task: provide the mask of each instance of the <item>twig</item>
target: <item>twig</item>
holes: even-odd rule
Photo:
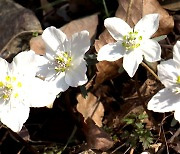
[[[123,143],[123,144],[117,147],[116,149],[111,152],[111,154],[113,154],[114,153],[125,145],[125,143]]]
[[[154,71],[146,64],[143,62],[140,64],[147,69],[159,82],[160,80],[159,78]]]
[[[133,0],[130,0],[130,3],[129,3],[126,16],[126,20],[124,20],[128,23],[130,17],[132,4],[133,2]]]
[[[168,141],[168,143],[173,143],[174,139],[179,136],[180,132],[180,126],[179,128],[174,134]]]
[[[20,136],[16,133],[9,129],[8,130],[13,137],[14,137],[21,143],[33,154],[39,154],[39,151],[38,153],[36,149],[35,149],[29,144]]]
[[[24,31],[20,32],[12,37],[8,42],[3,48],[0,52],[1,54],[5,52],[8,47],[12,42],[14,39],[23,34],[29,34],[37,32],[37,33],[42,34],[43,31],[41,30],[31,30],[29,31]]]
[[[131,145],[124,153],[125,154],[131,149]]]
[[[169,154],[169,149],[167,143],[167,142],[164,131],[163,126],[161,126],[164,139],[166,146],[167,151],[166,149],[167,153],[168,154]]]

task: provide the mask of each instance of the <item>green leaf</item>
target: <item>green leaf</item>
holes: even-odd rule
[[[143,129],[144,127],[145,126],[141,123],[135,123],[135,126],[139,129]]]
[[[148,116],[148,115],[143,113],[139,115],[138,118],[139,120],[143,120],[149,117]]]
[[[136,119],[131,119],[125,118],[127,119],[123,119],[123,120],[127,125],[132,124],[134,124],[135,120]]]

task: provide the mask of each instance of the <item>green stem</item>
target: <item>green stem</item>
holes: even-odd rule
[[[61,152],[62,153],[67,147],[70,141],[71,141],[77,130],[77,126],[75,125],[73,130],[69,138],[68,139],[67,143],[66,144],[63,148]],[[60,154],[59,152],[58,154]]]
[[[107,6],[105,0],[102,0],[105,11],[106,16],[109,17],[110,16],[108,11]]]

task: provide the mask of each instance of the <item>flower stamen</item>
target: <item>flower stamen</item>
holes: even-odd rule
[[[61,52],[61,54],[55,57],[56,67],[55,65],[55,70],[58,72],[65,72],[71,65],[72,57],[67,53],[69,52]]]
[[[133,31],[135,32],[130,32],[126,35],[123,36],[123,40],[122,45],[123,46],[127,49],[125,50],[132,50],[139,47],[140,45],[141,40],[142,42],[142,36],[139,36],[137,31]]]
[[[0,98],[4,100],[5,101],[9,100],[11,97],[12,95],[15,99],[16,98],[20,95],[16,92],[14,93],[13,91],[18,89],[15,88],[20,88],[22,87],[22,83],[18,81],[17,81],[16,77],[12,76],[13,77],[9,76],[6,76],[4,81],[0,81]]]

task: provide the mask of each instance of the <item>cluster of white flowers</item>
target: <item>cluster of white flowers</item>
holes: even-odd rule
[[[15,132],[19,132],[26,121],[28,119],[30,107],[42,107],[53,103],[56,97],[56,95],[67,90],[69,86],[76,87],[83,85],[88,81],[86,74],[87,69],[84,57],[85,53],[89,50],[90,44],[89,33],[85,30],[75,34],[68,40],[67,36],[60,30],[53,27],[47,27],[42,34],[42,39],[44,40],[46,48],[45,54],[41,56],[36,54],[31,50],[22,52],[16,55],[11,63],[8,63],[5,59],[0,58],[0,108],[0,121]],[[159,14],[150,14],[145,16],[132,28],[123,20],[115,17],[105,19],[105,26],[111,35],[117,42],[108,44],[102,47],[99,51],[96,60],[101,61],[105,60],[110,61],[115,61],[123,57],[123,66],[130,77],[133,77],[138,68],[139,64],[143,61],[143,58],[150,62],[154,62],[161,59],[161,47],[155,39],[151,39],[152,35],[156,32],[159,26]],[[164,112],[175,111],[175,118],[180,121],[180,113],[178,113],[178,106],[180,99],[180,41],[174,47],[174,55],[173,59],[163,62],[158,65],[158,75],[160,79],[165,86],[165,88],[160,91],[152,98],[148,104],[148,109],[158,112]]]
[[[134,28],[131,28],[126,22],[119,18],[114,17],[105,19],[104,25],[107,29],[111,35],[117,42],[108,44],[102,47],[99,51],[97,57],[98,61],[102,61],[104,60],[111,61],[115,61],[123,57],[123,67],[130,77],[133,77],[138,68],[139,64],[143,61],[143,56],[148,62],[153,62],[161,60],[161,48],[156,39],[150,39],[154,33],[158,30],[159,24],[159,14],[150,14],[144,16],[135,26]],[[165,88],[158,92],[148,103],[148,109],[157,112],[166,112],[175,111],[174,115],[176,119],[180,122],[180,114],[179,110],[180,102],[180,41],[178,41],[174,47],[173,58],[169,60],[162,62],[157,66],[158,70],[158,75],[160,80],[164,84]]]
[[[74,34],[69,41],[66,36],[63,32],[58,29],[54,27],[49,27],[43,32],[42,37],[46,45],[46,54],[42,56],[35,54],[35,52],[31,50],[22,52],[16,55],[11,63],[8,63],[5,59],[0,58],[0,75],[0,121],[5,125],[15,132],[19,132],[29,116],[30,107],[43,107],[53,103],[56,97],[56,95],[63,91],[67,90],[69,86],[76,87],[84,84],[87,82],[86,71],[86,63],[84,59],[84,54],[89,50],[90,44],[89,34],[87,31],[83,31]]]

